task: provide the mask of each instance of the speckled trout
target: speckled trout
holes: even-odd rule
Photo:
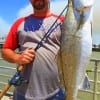
[[[92,48],[91,28],[91,24],[92,6],[93,2],[92,4],[90,1],[94,1],[93,0],[68,0],[68,7],[67,12],[66,12],[64,21],[62,24],[62,28],[61,43],[61,47],[59,53],[59,55],[57,61],[59,68],[59,72],[61,80],[61,85],[62,83],[65,87],[66,91],[66,100],[77,100],[77,95],[79,87],[85,76],[86,68],[89,62],[91,56]],[[88,3],[84,3],[86,2],[88,1]],[[89,3],[90,2],[90,5]]]

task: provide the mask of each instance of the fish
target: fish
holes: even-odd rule
[[[80,2],[83,0],[68,0],[68,7],[64,18],[64,22],[62,23],[61,30],[61,42],[60,49],[57,56],[57,63],[59,71],[60,81],[63,88],[64,86],[66,93],[66,99],[64,100],[77,100],[78,92],[80,85],[83,81],[85,77],[87,65],[88,65],[91,57],[92,51],[92,38],[91,36],[92,30],[91,20],[92,10],[93,12],[92,7],[94,5],[86,5],[88,6],[83,5],[83,6],[78,8],[76,2]]]

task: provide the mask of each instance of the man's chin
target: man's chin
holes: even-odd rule
[[[39,10],[41,10],[45,8],[44,6],[40,6],[36,7],[34,5],[34,9]]]

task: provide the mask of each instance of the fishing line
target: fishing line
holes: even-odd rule
[[[44,37],[41,39],[41,41],[37,44],[36,48],[34,50],[37,51],[43,45],[44,42],[46,42],[46,41],[49,37],[51,33],[54,31],[54,29],[58,27],[59,25],[61,25],[61,23],[56,25],[55,28],[53,28],[56,23],[58,20],[62,15],[67,8],[68,6],[68,3],[59,15],[53,24],[52,24],[52,26],[49,28],[49,30],[47,31],[47,33],[45,33]],[[62,78],[63,81],[63,85],[64,85],[65,89],[66,90],[66,87],[65,88],[64,69],[62,68],[62,72],[61,73],[62,75],[60,76],[60,79]],[[58,72],[59,72],[59,69],[58,69]],[[63,76],[61,77],[61,76]],[[61,55],[60,56],[61,56]],[[61,61],[62,62],[62,61]]]
[[[55,29],[52,29],[58,20],[62,15],[66,9],[67,9],[68,5],[66,5],[62,12],[61,12],[55,21],[52,25],[44,36],[41,40],[37,45],[35,49],[36,52],[37,50],[38,49],[39,49],[47,39],[53,31]],[[57,25],[56,28],[58,25],[57,23]]]

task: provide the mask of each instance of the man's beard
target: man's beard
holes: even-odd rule
[[[40,10],[44,8],[45,6],[45,1],[43,0],[37,1],[39,0],[35,0],[33,5],[34,9]]]

